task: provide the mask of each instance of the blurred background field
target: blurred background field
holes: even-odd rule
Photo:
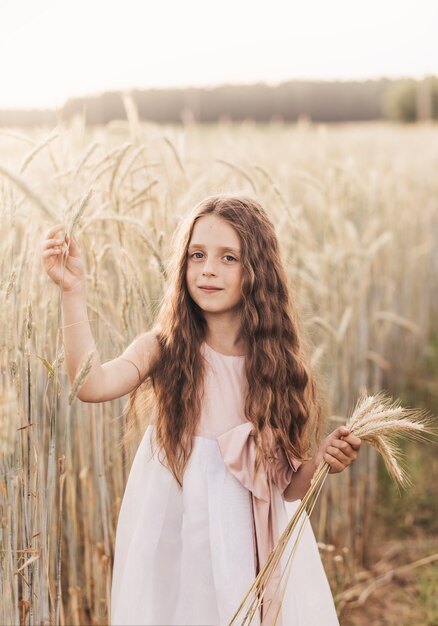
[[[2,455],[0,485],[1,534],[0,623],[107,624],[115,527],[124,484],[145,424],[138,424],[138,437],[128,449],[119,446],[125,425],[122,411],[126,398],[94,406],[68,399],[70,386],[62,361],[58,290],[42,272],[39,255],[42,237],[49,225],[62,221],[80,243],[87,267],[89,317],[102,362],[117,356],[139,332],[151,328],[162,289],[171,235],[179,218],[198,200],[215,191],[240,189],[260,199],[275,223],[292,290],[302,315],[303,327],[312,345],[312,363],[324,394],[328,429],[345,419],[363,388],[372,393],[384,388],[406,406],[424,407],[437,415],[438,355],[437,303],[438,129],[433,123],[408,126],[382,123],[321,124],[245,123],[162,125],[138,121],[133,103],[126,108],[127,119],[89,128],[82,117],[53,129],[1,129],[0,134],[1,392]],[[372,450],[366,447],[350,471],[328,479],[320,505],[312,521],[343,624],[437,624],[436,598],[438,541],[437,457],[434,446],[411,442],[404,451],[413,486],[399,494]]]

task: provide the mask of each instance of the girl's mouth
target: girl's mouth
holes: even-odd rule
[[[207,287],[209,288],[203,287],[199,287],[202,291],[207,292],[217,292],[223,290],[218,288],[213,288]]]

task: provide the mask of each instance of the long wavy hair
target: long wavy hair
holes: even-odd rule
[[[244,408],[246,418],[255,425],[253,431],[257,447],[257,469],[273,445],[281,448],[289,461],[307,459],[312,443],[319,440],[322,410],[317,395],[315,381],[308,365],[298,319],[291,296],[274,226],[263,207],[254,199],[243,194],[222,193],[207,197],[196,205],[181,222],[173,237],[173,254],[168,262],[168,281],[158,314],[156,328],[161,353],[149,372],[149,390],[154,396],[156,442],[165,455],[166,464],[182,487],[184,471],[192,450],[193,440],[200,417],[206,363],[199,349],[206,336],[206,322],[202,310],[190,297],[186,283],[188,248],[196,221],[203,216],[214,215],[227,221],[239,235],[241,248],[242,278],[241,323],[239,337],[246,346],[245,368],[248,385]],[[127,419],[138,418],[139,410],[138,394],[148,395],[145,380],[131,393],[125,411]]]

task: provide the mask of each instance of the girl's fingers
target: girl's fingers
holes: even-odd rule
[[[343,440],[349,443],[355,450],[359,450],[359,449],[361,445],[361,439],[351,434],[348,436],[343,438]]]
[[[330,436],[330,443],[333,443],[333,441],[339,440],[348,442],[355,450],[359,450],[361,443],[361,439],[351,434],[350,430],[345,427],[346,426],[341,426],[332,432]]]
[[[338,448],[335,448],[335,446],[328,446],[326,452],[336,459],[336,460],[341,462],[344,465],[349,465],[353,459],[353,455],[348,455]]]
[[[355,450],[350,444],[349,442],[343,439],[336,439],[329,442],[329,445],[341,450],[342,452],[348,456],[350,456]]]
[[[80,251],[78,246],[75,240],[70,237],[66,232],[65,226],[61,223],[49,228],[45,236],[45,240],[43,244],[43,249],[45,249],[54,246],[62,246],[65,242],[68,247],[68,252],[70,256],[75,257],[80,257]]]
[[[338,429],[331,434],[326,443],[326,448],[324,451],[324,459],[331,467],[330,471],[333,473],[341,472],[355,460],[357,456],[357,451],[360,447],[361,441],[360,439],[351,435],[344,437],[342,434],[341,429]]]
[[[44,251],[42,255],[43,257],[47,257],[51,255],[60,254],[62,250],[58,249],[50,249],[45,251]]]
[[[329,464],[331,469],[330,470],[331,473],[337,473],[342,471],[345,467],[339,460],[328,453],[326,452],[324,455],[324,461],[325,461]]]
[[[58,246],[62,246],[62,242],[63,243],[61,239],[48,239],[43,242],[43,249],[45,249]]]
[[[334,430],[332,434],[333,435],[337,438],[343,437],[344,438],[350,434],[350,430],[346,427],[345,426],[341,426]]]

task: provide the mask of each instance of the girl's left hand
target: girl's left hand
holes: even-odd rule
[[[342,471],[356,459],[361,443],[361,439],[351,434],[349,430],[345,427],[339,427],[328,436],[314,457],[317,467],[322,459],[330,465],[329,473],[338,473]]]

